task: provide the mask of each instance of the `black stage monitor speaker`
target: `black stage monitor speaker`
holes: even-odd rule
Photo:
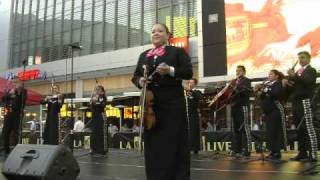
[[[52,145],[28,145],[18,144],[9,155],[2,168],[2,173],[10,180],[25,180],[29,179],[36,180],[74,180],[77,178],[80,171],[79,165],[69,150],[62,146]]]

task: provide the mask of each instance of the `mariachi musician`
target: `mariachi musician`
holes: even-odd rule
[[[262,84],[258,84],[255,88],[255,92],[260,100],[260,104],[264,114],[266,125],[266,131],[267,145],[270,152],[266,159],[273,160],[277,160],[281,159],[281,154],[280,150],[286,143],[286,137],[285,120],[284,109],[281,103],[283,91],[282,80],[284,76],[282,73],[274,69],[269,72],[268,80],[263,82]]]
[[[19,131],[20,124],[21,118],[23,115],[23,110],[26,103],[27,95],[27,90],[23,88],[23,83],[22,81],[18,79],[14,79],[13,82],[15,86],[15,87],[10,90],[6,92],[2,98],[2,101],[5,105],[5,111],[4,122],[2,132],[3,142],[5,153],[7,156],[10,152],[10,146],[9,148],[10,142],[10,135],[12,132],[13,144],[14,146],[18,143]]]
[[[233,82],[233,90],[230,101],[231,107],[231,111],[233,122],[233,128],[232,151],[232,155],[238,157],[242,156],[245,157],[249,157],[251,150],[251,136],[249,122],[249,97],[252,91],[251,88],[251,83],[249,79],[245,76],[246,70],[244,66],[238,65],[236,70],[236,74],[237,78]]]
[[[156,122],[154,127],[147,129],[145,120],[144,137],[145,164],[147,180],[190,180],[190,154],[188,146],[188,142],[187,119],[185,106],[184,91],[182,84],[182,80],[191,79],[193,74],[191,61],[190,58],[183,48],[166,45],[170,35],[167,25],[161,24],[156,24],[152,26],[151,37],[153,48],[145,51],[141,53],[133,76],[132,81],[136,86],[140,88],[144,87],[146,80],[144,77],[144,66],[148,68],[148,77],[155,73],[149,80],[147,90],[151,91],[154,97],[152,108],[154,110]]]
[[[45,127],[44,132],[44,144],[54,145],[58,145],[59,143],[59,138],[60,114],[60,110],[64,102],[64,96],[60,93],[59,86],[57,85],[52,85],[51,88],[52,95],[51,96],[47,96],[43,99],[41,100],[41,104],[47,104],[47,115]]]
[[[296,161],[307,160],[313,162],[317,161],[317,152],[318,148],[317,139],[317,135],[315,129],[313,125],[312,100],[316,83],[316,71],[310,64],[311,55],[307,51],[303,51],[298,53],[298,57],[301,68],[296,72],[292,69],[288,70],[289,80],[284,83],[290,86],[289,81],[293,81],[292,90],[292,109],[294,121],[298,132],[298,138],[299,152],[297,156],[291,159]],[[309,155],[307,154],[307,150],[309,150]]]
[[[201,91],[195,89],[195,85],[196,86],[198,82],[196,78],[192,78],[192,79],[186,81],[185,88],[186,96],[187,114],[189,126],[190,149],[194,154],[198,154],[198,152],[200,149],[200,117],[199,102],[202,96],[202,95]]]
[[[92,132],[90,137],[90,141],[91,153],[94,156],[103,156],[107,153],[106,152],[104,148],[104,120],[103,116],[105,105],[106,107],[107,100],[105,90],[103,86],[98,84],[95,88],[95,94],[92,96],[90,101],[92,113],[92,124],[91,128]]]

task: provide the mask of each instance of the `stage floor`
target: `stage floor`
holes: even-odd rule
[[[320,174],[306,175],[301,174],[304,170],[320,163],[305,163],[288,161],[288,159],[295,154],[287,153],[283,153],[283,161],[279,162],[270,162],[261,160],[261,154],[253,154],[252,158],[247,160],[235,160],[224,154],[216,154],[213,152],[200,152],[200,155],[192,155],[191,168],[191,180],[211,180],[215,179],[234,180],[285,180],[301,180],[302,178],[305,180],[315,180],[320,178]],[[91,157],[86,150],[75,150],[74,155],[78,161],[81,169],[80,173],[79,180],[145,180],[144,165],[144,160],[142,155],[138,152],[134,150],[131,151],[127,150],[111,149],[106,157]],[[4,162],[3,157],[0,163],[0,168]],[[5,179],[1,173],[0,175],[0,180]],[[316,170],[320,170],[319,165]]]

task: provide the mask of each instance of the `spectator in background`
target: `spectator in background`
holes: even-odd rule
[[[82,147],[84,144],[84,135],[81,133],[84,131],[84,127],[85,127],[83,122],[79,116],[78,118],[74,125],[74,129],[73,129],[75,133],[75,142],[76,144],[74,145]]]
[[[29,121],[30,125],[30,129],[28,130],[30,130],[29,139],[29,144],[37,144],[36,128],[37,126],[36,127],[36,122],[34,118],[33,120]]]

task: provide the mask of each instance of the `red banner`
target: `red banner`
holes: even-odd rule
[[[169,40],[169,44],[172,46],[180,47],[184,48],[187,53],[189,53],[189,38],[187,35],[186,37],[170,38]]]

